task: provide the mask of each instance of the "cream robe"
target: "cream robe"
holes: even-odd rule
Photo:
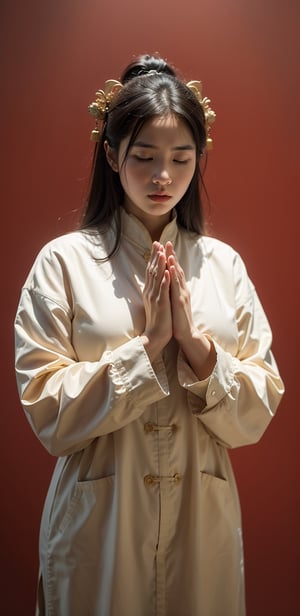
[[[200,383],[173,339],[152,367],[139,337],[144,327],[142,292],[151,243],[150,235],[137,219],[122,212],[123,235],[119,252],[108,263],[99,262],[112,244],[112,231],[104,237],[75,232],[51,241],[40,252],[23,288],[16,319],[16,365],[18,385],[23,407],[33,429],[47,450],[58,458],[44,509],[40,538],[40,583],[37,613],[55,616],[241,616],[245,613],[241,521],[238,495],[227,449],[257,442],[273,416],[284,390],[270,349],[271,333],[265,315],[239,255],[223,242],[207,237],[197,238],[178,228],[175,219],[165,228],[160,242],[173,241],[178,259],[184,270],[191,295],[193,318],[200,330],[212,336],[217,350],[217,363],[210,378]]]

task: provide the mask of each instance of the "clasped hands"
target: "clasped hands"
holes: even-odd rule
[[[204,335],[194,326],[191,307],[190,295],[186,282],[184,272],[177,259],[173,246],[169,240],[164,247],[161,243],[155,241],[152,246],[151,256],[147,265],[143,295],[146,320],[142,340],[151,362],[155,360],[173,336],[177,341],[194,372],[200,380],[207,378],[211,372],[216,360],[216,355],[213,343],[208,337]]]

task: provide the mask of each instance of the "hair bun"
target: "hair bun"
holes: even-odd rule
[[[147,54],[136,57],[134,61],[127,66],[123,73],[121,77],[121,81],[123,84],[135,77],[142,75],[146,75],[152,71],[159,73],[170,74],[168,75],[176,76],[175,70],[164,60],[158,56],[154,56]]]

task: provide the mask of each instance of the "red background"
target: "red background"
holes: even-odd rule
[[[298,441],[300,423],[296,392],[299,315],[298,229],[299,183],[299,32],[300,0],[187,0],[183,3],[175,0],[125,0],[116,4],[99,0],[2,0],[0,8],[1,84],[1,141],[2,207],[1,261],[3,286],[1,305],[1,392],[1,541],[2,581],[1,606],[4,615],[33,615],[37,569],[37,546],[40,515],[54,461],[43,449],[31,431],[19,404],[14,378],[12,325],[21,286],[39,248],[49,239],[73,228],[84,199],[92,150],[88,137],[93,122],[86,112],[95,92],[109,78],[117,78],[133,54],[157,51],[180,68],[186,80],[200,78],[218,116],[212,130],[214,149],[209,156],[206,180],[212,203],[211,233],[233,245],[243,256],[263,302],[274,332],[274,350],[288,390],[277,414],[260,444],[231,452],[242,502],[246,562],[248,616],[296,616],[298,599],[299,528]]]

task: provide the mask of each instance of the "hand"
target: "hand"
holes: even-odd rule
[[[142,338],[143,343],[151,361],[155,360],[156,358],[169,341],[172,336],[172,320],[170,296],[170,275],[169,271],[166,267],[166,257],[164,247],[158,242],[154,242],[152,246],[152,252],[146,270],[145,285],[143,293],[143,298],[146,318],[145,329]]]
[[[184,272],[178,261],[171,242],[167,242],[165,249],[166,260],[167,268],[170,274],[170,293],[172,314],[173,336],[180,343],[192,334],[190,333],[195,330],[192,317],[192,313],[190,299],[190,293],[187,287]]]
[[[196,328],[193,322],[191,306],[190,295],[186,282],[184,272],[178,261],[171,242],[167,242],[165,247],[166,265],[170,275],[170,291],[172,318],[173,336],[178,342],[189,363],[199,380],[206,379],[211,373],[216,362],[216,352],[213,342]]]

